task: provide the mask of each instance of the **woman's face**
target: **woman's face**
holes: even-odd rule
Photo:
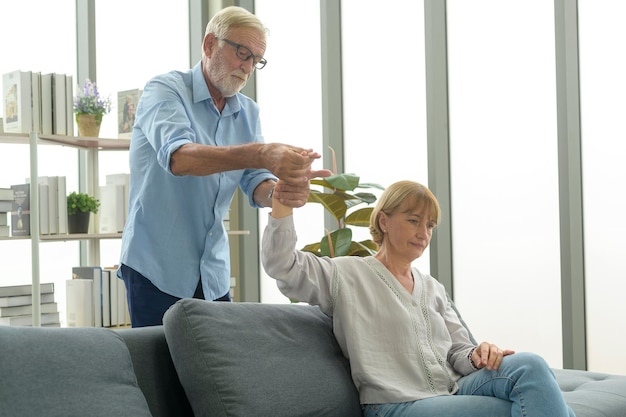
[[[436,221],[428,210],[427,211],[423,204],[411,209],[408,202],[405,202],[389,215],[381,211],[379,223],[384,236],[382,245],[385,250],[403,258],[410,262],[420,257],[428,246],[432,237],[433,230],[436,226]]]

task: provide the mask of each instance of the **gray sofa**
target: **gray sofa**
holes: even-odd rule
[[[108,329],[0,327],[0,417],[45,416],[153,416],[157,417],[216,416],[274,417],[323,416],[349,417],[361,415],[357,392],[351,382],[348,363],[342,355],[332,335],[331,321],[315,307],[300,305],[272,305],[252,303],[215,303],[196,300],[182,300],[166,313],[163,326],[112,331]],[[574,370],[554,370],[567,401],[579,417],[626,417],[626,377]],[[478,400],[502,402],[502,410],[507,410],[507,402],[492,398]],[[468,417],[487,417],[480,413],[468,413]]]

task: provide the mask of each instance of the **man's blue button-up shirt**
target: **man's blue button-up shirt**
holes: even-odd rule
[[[175,176],[170,169],[171,155],[184,144],[196,143],[214,146],[223,146],[262,142],[258,105],[251,99],[241,94],[228,98],[221,114],[215,107],[202,73],[200,62],[187,72],[174,71],[151,79],[145,87],[139,103],[130,146],[130,183],[129,212],[122,240],[121,262],[145,276],[163,292],[180,298],[193,296],[200,276],[206,299],[216,299],[226,294],[230,287],[230,260],[228,238],[223,222],[238,185],[246,195],[251,205],[257,207],[252,198],[254,190],[262,181],[276,178],[264,169],[235,170],[204,176]]]

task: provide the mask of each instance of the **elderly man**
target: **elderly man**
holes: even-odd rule
[[[263,56],[266,49],[266,29],[258,18],[243,8],[227,7],[216,14],[207,25],[202,47],[202,60],[187,72],[175,71],[154,77],[145,87],[138,106],[130,147],[130,191],[128,219],[123,234],[119,276],[125,282],[133,328],[161,324],[164,312],[180,298],[192,297],[210,300],[230,301],[230,257],[227,236],[223,221],[237,187],[245,193],[252,207],[271,207],[272,193],[288,206],[298,207],[305,204],[309,190],[308,179],[321,174],[310,170],[312,162],[321,156],[311,150],[277,143],[264,143],[260,126],[258,105],[240,92],[255,69],[262,69],[268,63]],[[278,177],[286,183],[273,192]]]

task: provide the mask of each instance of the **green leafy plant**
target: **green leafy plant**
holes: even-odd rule
[[[100,202],[95,198],[85,193],[75,192],[71,192],[67,197],[67,207],[68,215],[75,214],[78,212],[90,212],[97,213],[100,206]]]
[[[306,245],[302,250],[314,253],[319,256],[337,257],[342,256],[368,256],[374,254],[378,247],[371,239],[358,242],[352,240],[352,229],[347,226],[369,227],[370,216],[374,207],[363,207],[355,209],[357,205],[365,204],[369,205],[375,202],[377,198],[372,192],[352,192],[358,188],[363,189],[374,189],[384,190],[383,186],[372,183],[360,183],[360,178],[354,174],[337,174],[321,179],[310,179],[311,186],[320,186],[331,192],[325,192],[311,188],[307,202],[322,204],[327,211],[337,220],[337,229],[333,231],[327,231],[325,236],[319,242]]]

